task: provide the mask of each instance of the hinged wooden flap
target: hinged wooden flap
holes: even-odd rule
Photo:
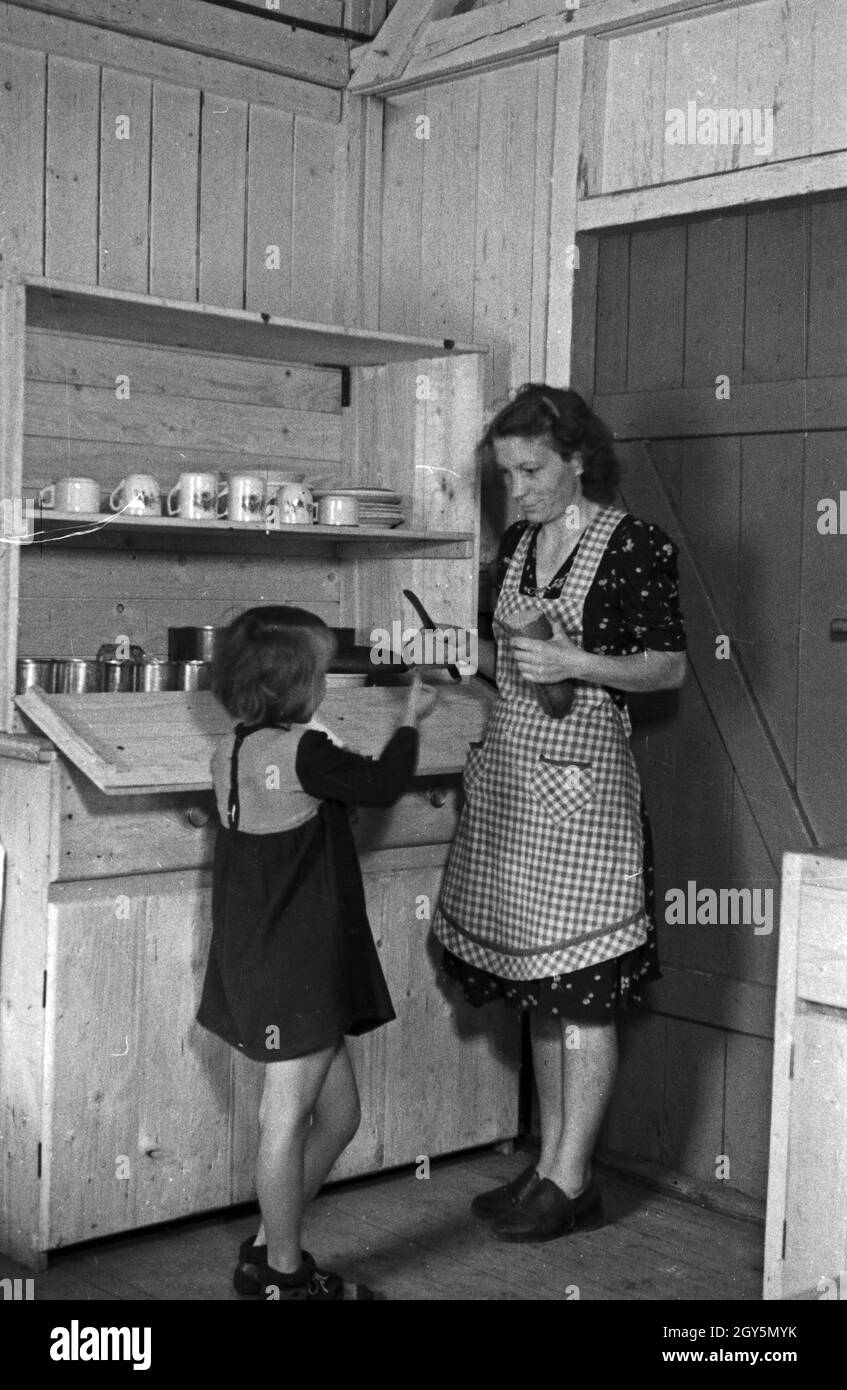
[[[210,761],[216,742],[230,730],[233,722],[209,692],[184,693],[49,695],[34,689],[15,700],[19,708],[103,793],[116,794],[203,790],[211,786]],[[481,738],[493,696],[492,689],[477,679],[460,683],[439,682],[437,704],[422,724],[418,775],[426,776],[455,773],[463,767],[469,743]],[[406,696],[403,688],[347,688],[329,693],[319,711],[318,719],[358,752],[377,755],[399,722]]]

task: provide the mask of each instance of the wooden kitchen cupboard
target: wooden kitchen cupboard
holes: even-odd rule
[[[481,352],[471,347],[314,325],[33,279],[6,281],[0,288],[0,404],[4,498],[28,498],[63,473],[97,476],[104,497],[128,471],[152,472],[168,486],[186,469],[260,470],[270,483],[290,473],[393,488],[403,495],[408,524],[396,532],[312,526],[272,532],[237,524],[36,514],[35,537],[1,547],[0,593],[3,609],[0,841],[5,862],[0,969],[0,1248],[33,1267],[59,1246],[250,1199],[260,1071],[194,1022],[210,931],[210,864],[215,825],[207,759],[229,722],[209,694],[49,696],[36,693],[13,702],[15,658],[22,654],[89,655],[120,633],[156,652],[171,622],[218,623],[254,602],[296,602],[367,641],[373,626],[415,625],[399,591],[412,586],[440,620],[473,624],[478,552],[478,484],[472,449],[481,424]],[[352,1045],[364,1105],[362,1127],[333,1176],[350,1177],[513,1136],[517,1127],[517,1039],[514,1021],[458,1006],[440,984],[429,922],[458,809],[459,776],[469,742],[480,737],[491,698],[481,681],[445,682],[436,708],[423,727],[419,777],[394,809],[357,812],[356,825],[371,919],[399,1020]],[[377,751],[397,720],[401,692],[389,689],[331,691],[321,715],[361,751]],[[115,390],[117,378],[130,380],[130,399]]]

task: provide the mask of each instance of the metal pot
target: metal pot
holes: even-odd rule
[[[77,659],[56,659],[53,664],[54,672],[54,692],[58,694],[76,694],[96,692],[100,687],[99,663],[95,660]]]
[[[125,693],[132,692],[135,688],[136,673],[138,666],[137,661],[108,658],[98,662],[100,673],[100,682],[99,689],[105,693]]]
[[[212,662],[196,660],[187,660],[177,663],[177,689],[184,691],[206,690],[211,688]]]
[[[54,663],[52,658],[33,658],[25,657],[17,659],[16,668],[16,694],[22,694],[36,686],[49,693],[53,693],[54,673]]]
[[[178,667],[176,662],[155,658],[147,658],[139,662],[136,671],[136,684],[135,689],[140,692],[147,693],[162,691],[169,691],[177,689]]]
[[[211,626],[195,626],[193,627],[173,627],[168,629],[168,657],[170,661],[182,662],[193,661],[211,662],[214,658],[217,646],[225,629],[221,627]]]

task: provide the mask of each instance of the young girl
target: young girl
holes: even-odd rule
[[[265,1064],[256,1183],[263,1224],[255,1239],[243,1242],[234,1281],[237,1291],[277,1299],[341,1299],[344,1287],[338,1274],[317,1269],[313,1257],[301,1249],[301,1228],[306,1207],[357,1130],[360,1118],[358,1091],[343,1036],[372,1030],[396,1018],[367,920],[362,880],[349,823],[348,804],[387,806],[397,798],[416,769],[419,682],[411,687],[402,723],[376,760],[347,751],[312,718],[326,691],[326,673],[334,652],[334,638],[322,620],[299,608],[276,606],[247,610],[228,626],[214,666],[214,693],[238,724],[212,755],[212,772],[220,819],[213,870],[213,932],[198,1021],[249,1058]]]

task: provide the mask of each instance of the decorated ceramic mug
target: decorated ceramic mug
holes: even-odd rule
[[[161,516],[161,497],[159,485],[156,479],[150,475],[132,474],[124,478],[111,494],[109,504],[111,510],[130,515],[140,515]]]
[[[311,524],[315,519],[316,507],[311,489],[305,484],[292,482],[283,485],[277,491],[275,500],[269,504],[266,513],[267,525],[274,527],[293,525]]]
[[[247,473],[234,473],[228,475],[218,494],[219,502],[226,499],[228,518],[234,521],[263,523],[265,518],[265,482],[260,476]],[[219,509],[219,515],[225,514]]]
[[[218,513],[218,479],[216,473],[203,473],[187,472],[180,475],[178,482],[169,492],[167,500],[167,511],[169,516],[177,515],[189,519],[215,520]]]

